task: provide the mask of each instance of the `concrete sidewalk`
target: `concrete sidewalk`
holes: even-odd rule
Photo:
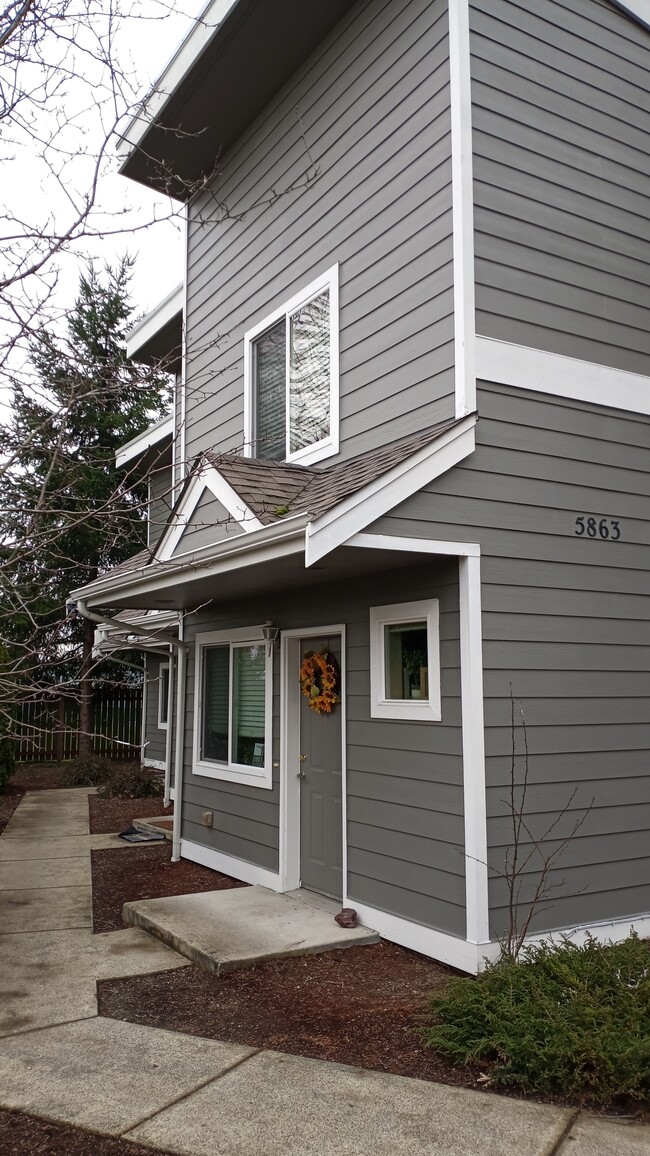
[[[650,1129],[605,1121],[583,1113],[179,1034],[98,1017],[95,996],[96,978],[185,966],[186,962],[136,928],[93,937],[90,926],[89,852],[95,837],[88,836],[86,791],[58,791],[27,794],[0,840],[0,997],[3,1015],[0,1044],[0,1106],[17,1109],[189,1156],[440,1156],[650,1156]]]

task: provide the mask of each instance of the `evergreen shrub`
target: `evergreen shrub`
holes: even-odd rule
[[[650,943],[633,933],[622,943],[602,945],[590,937],[579,947],[566,938],[523,949],[520,963],[503,958],[475,979],[457,978],[443,995],[430,998],[431,1023],[424,1029],[425,1043],[457,1063],[478,1065],[493,1085],[564,1097],[586,1104],[604,1106],[623,1096],[643,1100],[650,1097]]]

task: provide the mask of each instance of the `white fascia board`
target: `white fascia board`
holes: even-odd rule
[[[263,524],[253,513],[233,488],[214,466],[210,466],[194,476],[185,494],[173,516],[174,520],[167,528],[161,539],[154,556],[154,562],[166,561],[170,560],[183,535],[198,504],[207,488],[225,508],[245,534],[263,530]]]
[[[174,428],[174,419],[172,413],[146,430],[121,447],[116,453],[116,467],[121,468],[141,456],[148,450],[159,444],[168,438],[173,436]]]
[[[300,514],[264,528],[254,534],[244,535],[206,547],[184,556],[183,562],[172,570],[157,567],[155,562],[122,576],[125,580],[118,585],[107,581],[99,587],[93,583],[93,590],[81,588],[71,593],[71,597],[82,597],[90,608],[109,605],[112,597],[139,596],[161,591],[185,582],[188,578],[209,577],[304,551],[304,535],[307,516]]]
[[[614,5],[637,21],[650,31],[650,0],[613,0]]]
[[[538,349],[505,342],[479,335],[477,339],[477,379],[592,404],[646,415],[650,415],[650,377]]]
[[[210,0],[202,12],[193,22],[191,30],[182,42],[154,84],[151,90],[125,129],[118,144],[118,155],[123,164],[132,151],[140,145],[146,133],[161,111],[166,102],[193,67],[219,26],[239,0]]]
[[[310,566],[363,530],[393,508],[470,455],[475,450],[475,436],[476,414],[471,414],[451,429],[367,486],[343,501],[308,526],[305,565]]]
[[[126,338],[126,353],[129,358],[137,357],[138,352],[144,346],[177,315],[183,313],[184,307],[184,283],[177,287],[157,305],[130,330]]]

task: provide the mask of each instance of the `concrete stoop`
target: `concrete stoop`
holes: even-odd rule
[[[218,974],[254,965],[265,960],[293,957],[377,942],[380,936],[374,930],[364,927],[349,929],[339,927],[332,914],[294,896],[278,893],[260,886],[238,888],[125,903],[122,916],[126,923],[144,930],[205,970]]]
[[[173,819],[169,816],[162,816],[158,817],[150,817],[133,819],[132,824],[137,830],[145,832],[151,832],[164,835],[166,840],[172,841]]]

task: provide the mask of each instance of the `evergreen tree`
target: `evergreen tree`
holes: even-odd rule
[[[28,388],[22,381],[14,386],[11,418],[0,433],[0,451],[4,459],[0,506],[0,638],[11,651],[0,694],[6,704],[45,685],[78,683],[80,696],[82,753],[90,748],[93,624],[65,621],[65,604],[71,590],[88,582],[139,550],[146,541],[146,493],[138,481],[115,467],[115,451],[169,409],[169,378],[159,370],[127,361],[124,338],[135,321],[128,293],[132,261],[126,257],[116,268],[107,267],[102,277],[92,265],[81,278],[78,297],[68,319],[66,337],[41,329],[30,348],[35,380]]]

